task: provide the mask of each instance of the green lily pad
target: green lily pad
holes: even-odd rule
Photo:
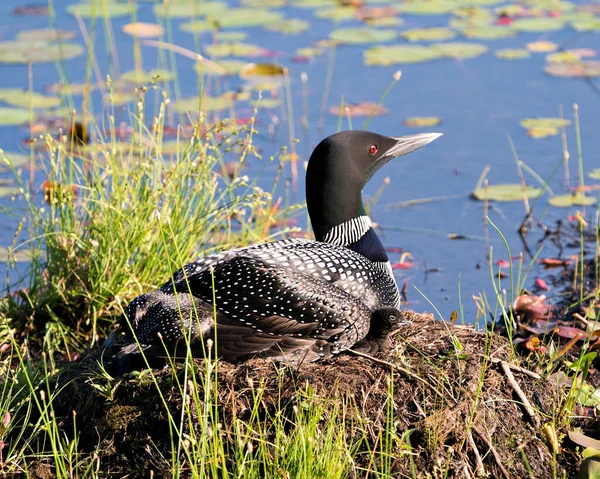
[[[482,201],[488,200],[489,201],[509,202],[516,201],[522,201],[525,195],[529,198],[538,198],[543,192],[543,188],[526,187],[524,191],[521,184],[497,184],[479,188],[474,191],[472,195],[475,199]]]
[[[463,29],[462,33],[465,37],[469,38],[489,40],[502,38],[506,38],[510,37],[515,36],[517,32],[515,29],[505,27],[486,25],[488,26],[482,26],[468,27]]]
[[[421,63],[436,59],[442,56],[441,53],[429,47],[414,45],[392,45],[388,46],[377,46],[365,51],[363,55],[364,61],[366,65],[378,65],[387,66],[397,64],[402,64]]]
[[[285,68],[280,65],[271,63],[251,63],[245,65],[239,70],[239,74],[241,78],[257,77],[265,77],[282,76],[285,72]]]
[[[241,2],[244,7],[257,8],[275,8],[285,6],[286,0],[242,0]]]
[[[216,65],[212,63],[203,63],[197,62],[194,69],[199,73],[206,74],[212,76],[233,75],[237,75],[240,69],[248,64],[245,60],[232,59],[220,59]]]
[[[162,70],[154,69],[156,70],[142,71],[131,70],[123,73],[121,78],[128,83],[139,85],[144,85],[157,82],[171,81],[176,77],[170,72],[166,70]]]
[[[521,121],[520,124],[522,127],[527,129],[532,128],[562,128],[570,125],[571,121],[567,119],[561,118],[543,117],[538,118],[527,118]]]
[[[427,117],[412,117],[404,119],[404,125],[410,127],[414,127],[418,128],[423,127],[430,127],[437,126],[441,124],[441,118],[433,116]]]
[[[292,4],[298,8],[318,8],[330,6],[335,6],[337,2],[334,0],[293,0]]]
[[[393,27],[398,27],[404,24],[403,19],[396,17],[378,17],[374,18],[367,18],[365,21],[366,24],[372,27],[380,27],[384,28]]]
[[[78,15],[84,18],[89,18],[93,16],[100,18],[113,18],[131,15],[136,12],[136,7],[135,3],[96,2],[92,2],[88,3],[78,3],[67,6],[67,11],[73,15]]]
[[[457,4],[453,2],[443,1],[415,1],[417,2],[404,3],[399,6],[400,11],[405,14],[418,15],[439,15],[450,14],[457,8]]]
[[[122,106],[134,103],[139,101],[139,93],[132,91],[112,91],[108,96],[111,105],[118,106]]]
[[[263,98],[259,100],[253,100],[249,102],[251,106],[256,107],[260,109],[274,109],[280,107],[281,101],[277,98]]]
[[[342,28],[334,30],[329,35],[331,39],[341,43],[359,44],[370,43],[377,43],[390,41],[398,36],[394,30],[377,29],[366,27],[359,27],[357,28]]]
[[[264,27],[266,30],[278,32],[282,34],[289,35],[297,35],[304,32],[310,28],[310,23],[307,21],[299,19],[287,19],[271,23],[264,25]]]
[[[44,256],[41,251],[33,251],[31,248],[27,247],[20,248],[9,251],[9,249],[5,247],[0,247],[0,263],[17,262],[30,262],[34,256],[35,257]],[[2,195],[0,192],[0,196],[12,196],[10,195]]]
[[[218,24],[215,22],[203,20],[199,20],[179,24],[180,31],[191,33],[202,33],[210,31],[214,31],[218,30]]]
[[[239,42],[243,41],[247,38],[248,34],[246,32],[238,31],[216,31],[215,36],[216,40],[222,42]]]
[[[593,170],[588,174],[588,176],[589,178],[597,180],[600,180],[600,168],[598,168]]]
[[[68,60],[79,56],[83,54],[84,50],[81,45],[70,43],[52,44],[44,42],[18,41],[0,41],[0,63],[15,64],[19,64],[53,62],[61,60]]]
[[[322,54],[323,50],[321,48],[307,47],[305,48],[298,48],[296,51],[296,55],[309,58],[314,58]]]
[[[409,41],[440,41],[452,39],[456,36],[456,32],[453,29],[446,28],[429,27],[431,28],[416,28],[404,31],[401,35]]]
[[[188,113],[195,114],[199,109],[206,112],[223,110],[233,108],[235,101],[231,95],[222,95],[218,97],[203,96],[201,105],[198,97],[186,98],[170,103],[170,106],[180,113]]]
[[[216,1],[211,1],[205,2],[195,1],[193,2],[182,3],[170,2],[161,2],[154,6],[153,9],[155,15],[160,17],[175,18],[192,18],[224,11],[228,8],[228,4],[226,2]]]
[[[53,96],[46,96],[36,92],[31,92],[16,88],[0,88],[0,101],[13,106],[27,108],[31,106],[34,108],[41,108],[45,109],[58,107],[61,103],[60,98]]]
[[[29,110],[18,108],[0,107],[0,126],[14,125],[18,125],[23,124],[29,122],[30,118],[30,114]]]
[[[592,17],[593,18],[588,18],[576,20],[571,22],[571,27],[575,30],[579,32],[583,32],[598,31],[600,30],[600,18]]]
[[[280,12],[250,8],[229,8],[224,12],[214,12],[207,14],[206,19],[215,23],[220,28],[232,28],[243,27],[260,26],[283,21],[283,16]]]
[[[519,31],[534,32],[544,32],[560,30],[565,27],[565,21],[559,17],[542,17],[538,18],[524,18],[518,19],[512,22],[511,27]]]
[[[580,57],[573,53],[569,51],[560,52],[552,53],[546,56],[546,61],[549,63],[576,63],[580,61]]]
[[[357,10],[355,7],[345,6],[338,6],[316,10],[314,14],[317,18],[327,19],[340,21],[343,20],[353,19],[355,15]]]
[[[232,43],[226,43],[207,45],[205,48],[209,55],[215,57],[224,57],[235,56],[239,57],[254,56],[258,55],[264,50],[257,45],[239,42],[234,42]]]
[[[554,196],[549,200],[549,204],[553,206],[560,207],[568,207],[576,205],[576,206],[593,205],[597,203],[597,198],[590,196],[586,196],[583,192],[578,192],[573,194]]]
[[[12,169],[16,169],[24,166],[28,164],[30,160],[29,156],[24,154],[11,152],[6,152],[0,149],[0,171],[4,171]]]
[[[574,63],[559,63],[547,65],[544,69],[545,72],[552,76],[570,78],[591,78],[600,76],[600,61],[582,61]]]
[[[527,133],[530,137],[538,139],[542,138],[546,138],[559,135],[559,129],[556,127],[547,127],[541,126],[543,127],[532,127],[528,128]]]
[[[21,189],[19,187],[11,186],[0,186],[0,197],[11,197],[17,195],[21,193]]]
[[[444,43],[432,45],[431,48],[438,52],[440,56],[458,59],[471,59],[480,56],[488,51],[488,47],[481,44],[461,42],[452,42],[450,43]]]
[[[71,40],[76,36],[76,32],[49,28],[43,28],[39,29],[24,30],[18,33],[16,37],[16,41],[38,42],[43,41],[43,42],[66,41]]]
[[[495,51],[495,57],[507,60],[512,60],[528,58],[530,56],[530,52],[525,49],[504,49]]]

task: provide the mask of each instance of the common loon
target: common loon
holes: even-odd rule
[[[441,136],[438,132],[397,137],[389,137],[365,131],[344,131],[330,136],[319,143],[310,157],[306,174],[306,202],[316,240],[288,239],[221,252],[186,265],[158,290],[136,297],[125,309],[126,318],[120,321],[129,342],[116,353],[118,359],[140,353],[140,348],[150,356],[185,352],[188,340],[193,356],[206,354],[207,338],[212,340],[213,354],[227,361],[239,361],[254,357],[269,357],[293,363],[314,361],[337,354],[349,348],[370,351],[381,347],[399,317],[400,297],[389,260],[365,210],[362,198],[363,187],[379,168],[393,158],[412,152]],[[116,332],[106,342],[106,347],[113,347]]]

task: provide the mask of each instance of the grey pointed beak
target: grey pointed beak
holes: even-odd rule
[[[405,155],[414,151],[428,144],[443,135],[441,133],[424,133],[420,134],[416,134],[393,138],[398,142],[388,150],[383,156],[390,159],[396,157]]]

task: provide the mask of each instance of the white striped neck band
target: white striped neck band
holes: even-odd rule
[[[340,246],[347,246],[358,241],[372,226],[369,216],[363,215],[345,222],[334,227],[326,233],[322,241],[330,244]]]

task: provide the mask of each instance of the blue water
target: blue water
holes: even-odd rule
[[[495,58],[492,51],[503,48],[524,48],[528,42],[543,39],[560,44],[568,42],[570,48],[597,48],[600,44],[600,33],[577,34],[569,28],[556,32],[534,34],[525,32],[513,38],[489,41],[453,39],[488,44],[490,52],[480,57],[462,61],[443,59],[421,64],[386,67],[364,67],[361,54],[367,46],[341,46],[336,49],[331,92],[326,106],[338,105],[343,95],[345,102],[377,101],[399,68],[403,77],[383,102],[390,114],[373,118],[368,129],[395,136],[421,131],[439,131],[445,135],[421,150],[386,165],[365,188],[365,196],[373,195],[387,176],[391,181],[372,211],[373,218],[379,225],[395,227],[382,230],[383,244],[410,252],[416,267],[397,271],[398,283],[408,282],[407,294],[413,308],[419,311],[433,310],[415,288],[421,290],[446,318],[458,307],[459,277],[466,322],[473,322],[476,310],[471,296],[493,291],[487,264],[489,250],[484,238],[484,205],[469,198],[483,169],[489,164],[489,184],[519,182],[507,136],[511,136],[520,158],[543,178],[548,178],[563,158],[560,136],[539,140],[530,139],[518,122],[527,117],[558,116],[558,107],[562,104],[567,117],[572,118],[572,104],[578,104],[585,171],[599,167],[600,135],[600,95],[584,80],[554,78],[544,74],[545,54],[534,54],[526,60],[506,61]],[[298,153],[310,151],[321,138],[338,130],[338,117],[326,113],[323,133],[317,128],[329,57],[328,51],[309,63],[293,63],[294,50],[327,37],[335,23],[314,18],[312,9],[281,8],[287,17],[308,19],[313,27],[299,36],[284,36],[258,28],[242,29],[249,33],[247,41],[277,51],[276,61],[290,68]],[[516,232],[525,212],[522,203],[495,203],[488,214],[505,235],[514,257],[524,250]],[[22,29],[48,27],[48,17],[16,17],[10,12],[23,1],[5,0],[0,4],[0,40],[12,39]],[[112,19],[121,72],[133,67],[133,39],[120,31],[129,18]],[[197,95],[198,80],[191,60],[180,56],[177,60],[183,96]],[[0,65],[0,87],[28,87],[28,67]],[[579,208],[549,208],[546,196],[535,208],[535,216],[548,226]],[[33,86],[38,91],[60,79],[53,64],[33,65]],[[0,147],[11,152],[22,148],[19,140],[29,135],[24,128],[0,127]],[[303,105],[300,76],[304,71],[308,76],[309,102],[309,126],[307,142],[299,123]],[[447,25],[448,16],[405,16],[403,28]],[[267,156],[289,141],[287,124],[281,124],[273,144],[262,134],[257,140]],[[444,123],[432,129],[409,129],[402,122],[410,116],[439,116]],[[96,57],[104,76],[110,71],[101,21],[97,24]],[[85,76],[85,57],[63,63],[69,81],[82,82]],[[56,2],[57,24],[63,29],[79,31],[76,20],[65,12],[69,1]],[[0,214],[0,245],[12,242],[17,220]],[[193,35],[178,31],[179,20],[173,19],[174,44],[194,50]],[[572,184],[577,179],[574,127],[568,129]],[[490,227],[490,242],[494,249],[494,259],[508,258],[503,242]],[[156,22],[150,3],[138,3],[137,21]],[[389,205],[421,198],[446,196],[450,198],[398,209]],[[157,65],[157,49],[143,46],[143,63],[147,70]],[[566,192],[562,167],[549,184],[556,193]],[[446,235],[452,233],[475,237],[467,240],[449,240]],[[259,129],[268,125],[270,114],[260,113]],[[541,256],[554,256],[557,252],[548,244]],[[267,185],[275,170],[267,168],[263,180]],[[530,237],[532,249],[540,235],[539,228]],[[257,172],[264,165],[253,163],[247,173]],[[360,26],[360,21],[343,21],[342,26]],[[231,89],[241,83],[233,77],[227,81]],[[360,128],[364,118],[353,118],[354,128]],[[121,111],[117,119],[127,119],[127,111]],[[531,282],[540,272],[536,268],[531,274]],[[397,262],[400,254],[393,253],[390,260]],[[0,278],[5,274],[4,265],[0,264]],[[7,207],[8,199],[0,199],[0,204]],[[17,278],[22,265],[10,277]],[[38,174],[36,186],[45,179]],[[80,33],[75,41],[84,44]],[[596,211],[588,207],[588,217]]]

